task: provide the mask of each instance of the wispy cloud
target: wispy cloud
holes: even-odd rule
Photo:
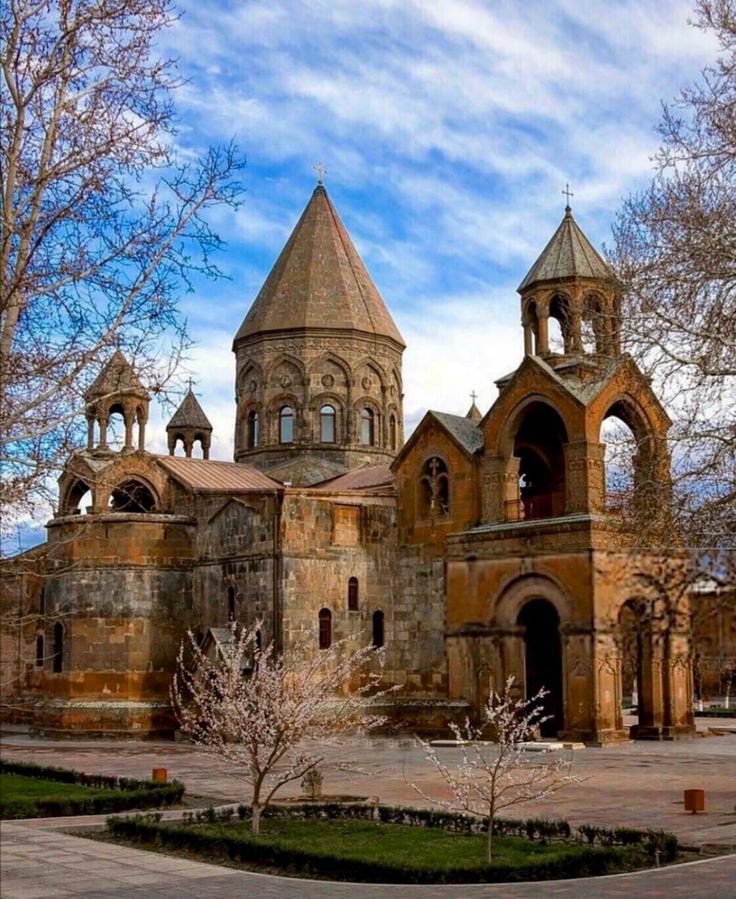
[[[639,0],[493,0],[367,0],[266,0],[182,1],[182,19],[161,38],[161,52],[175,54],[186,83],[175,97],[181,125],[177,140],[187,154],[234,137],[247,156],[245,206],[236,214],[221,214],[214,223],[230,246],[219,261],[230,281],[200,284],[182,300],[197,346],[189,363],[203,405],[215,427],[215,455],[228,459],[232,452],[234,362],[230,342],[310,194],[315,162],[327,164],[327,187],[407,341],[405,373],[407,422],[412,425],[427,407],[464,412],[474,388],[487,408],[496,392],[492,381],[516,365],[521,357],[518,298],[514,290],[562,217],[564,182],[572,183],[576,217],[595,245],[605,240],[621,197],[640,188],[649,176],[661,100],[670,100],[714,55],[713,39],[687,25],[691,0],[644,4]],[[149,429],[156,448],[163,448],[164,415]]]

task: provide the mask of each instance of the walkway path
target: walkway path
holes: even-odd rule
[[[713,899],[732,899],[736,893],[736,854],[658,870],[602,878],[509,885],[414,886],[331,883],[259,875],[75,837],[55,830],[59,822],[4,822],[0,827],[2,842],[2,899],[179,899],[229,899],[256,896],[260,899],[414,899],[504,899],[554,897],[609,899],[620,897],[683,899],[706,897]]]

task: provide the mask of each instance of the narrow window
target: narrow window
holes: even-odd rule
[[[359,593],[359,588],[358,579],[354,577],[351,577],[348,582],[348,611],[358,611]]]
[[[40,592],[39,603],[39,613],[44,616],[46,612],[46,606],[45,587],[42,587]]]
[[[366,407],[361,412],[361,444],[369,446],[374,445],[375,439],[374,414],[372,410]]]
[[[61,673],[63,669],[63,655],[64,629],[63,625],[59,622],[54,625],[53,656],[53,665],[52,669],[54,673]]]
[[[247,445],[249,449],[256,448],[259,443],[259,421],[258,412],[254,410],[249,412],[247,422]]]
[[[384,613],[379,610],[373,613],[372,620],[372,644],[374,648],[380,648],[384,646]]]
[[[323,608],[319,613],[319,649],[326,649],[330,648],[332,641],[332,615],[329,609]]]
[[[396,450],[397,444],[397,426],[396,417],[393,415],[391,415],[389,421],[389,434],[390,446],[391,450]]]
[[[233,586],[229,586],[227,590],[228,602],[228,621],[233,622],[236,616],[236,606],[235,589]]]
[[[279,439],[281,443],[293,443],[294,437],[294,409],[288,405],[281,408],[279,416]]]
[[[335,443],[335,410],[333,406],[329,405],[324,405],[320,411],[320,441],[326,443]]]
[[[450,510],[449,481],[449,474],[445,463],[440,457],[432,457],[424,464],[420,481],[420,498],[419,509],[420,517],[427,518],[448,515]]]
[[[35,665],[38,667],[43,667],[44,661],[44,637],[42,633],[39,633],[36,638],[36,652]]]

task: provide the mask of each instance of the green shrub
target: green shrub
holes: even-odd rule
[[[34,778],[84,786],[99,791],[88,796],[73,798],[56,798],[0,802],[0,818],[5,819],[70,816],[113,813],[130,809],[171,806],[180,802],[184,793],[184,785],[176,781],[165,784],[131,778],[102,775],[91,775],[69,769],[39,765],[34,763],[0,760],[0,773],[16,774]]]

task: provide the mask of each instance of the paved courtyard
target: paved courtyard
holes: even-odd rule
[[[258,894],[263,897],[425,896],[430,897],[611,896],[736,897],[736,855],[648,873],[566,883],[509,886],[401,887],[315,883],[267,877],[90,841],[59,832],[62,822],[49,820],[2,824],[2,899],[32,899],[84,897],[197,897],[201,899]],[[567,818],[571,822],[663,828],[675,832],[687,846],[715,845],[736,851],[736,732],[724,735],[675,743],[632,743],[606,749],[586,749],[575,752],[574,769],[586,779],[549,800],[520,807],[516,814]],[[2,739],[2,757],[65,766],[89,772],[146,777],[156,765],[186,783],[189,793],[203,795],[221,803],[243,801],[247,795],[234,767],[200,753],[185,743],[47,740],[12,733]],[[442,789],[418,750],[410,742],[384,738],[354,739],[341,749],[338,756],[356,761],[368,775],[325,772],[325,792],[376,795],[385,803],[422,805],[409,783],[416,782],[430,795]],[[706,789],[706,814],[693,816],[683,812],[682,791],[692,786]]]

